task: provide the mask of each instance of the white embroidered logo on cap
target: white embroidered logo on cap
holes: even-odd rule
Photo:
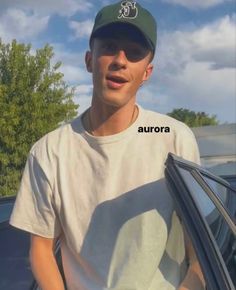
[[[121,9],[119,11],[120,14],[119,14],[118,18],[125,18],[134,19],[136,18],[138,14],[138,10],[136,6],[136,2],[130,1],[124,1],[122,2],[121,3]]]

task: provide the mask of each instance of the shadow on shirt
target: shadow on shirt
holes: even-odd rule
[[[173,201],[166,186],[164,178],[159,180],[134,189],[114,199],[103,202],[96,207],[93,213],[81,250],[81,257],[87,261],[103,280],[107,287],[116,287],[120,285],[128,287],[137,283],[137,287],[147,287],[152,280],[158,267],[168,270],[163,264],[161,260],[163,256],[170,266],[175,264],[171,271],[178,268],[177,272],[179,272],[179,265],[164,253],[171,225],[174,208]],[[174,284],[178,284],[173,272],[173,278],[169,277],[168,280]]]

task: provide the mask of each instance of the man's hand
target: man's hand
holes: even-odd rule
[[[185,277],[178,289],[179,290],[204,290],[205,288],[205,281],[200,265],[198,261],[191,241],[187,233],[184,228],[185,245],[186,247],[186,253],[189,264],[189,265],[186,276]]]
[[[199,264],[197,260],[191,264],[188,269],[187,273],[178,290],[204,290],[205,288],[205,284],[201,269]]]
[[[31,234],[30,258],[31,267],[34,275],[41,289],[42,290],[65,290],[63,281],[60,273],[54,256],[54,251],[53,253],[54,247],[55,239],[50,239]]]

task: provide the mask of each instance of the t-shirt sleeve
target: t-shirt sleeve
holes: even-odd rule
[[[10,219],[10,224],[13,226],[37,235],[49,238],[54,238],[59,236],[61,230],[54,199],[52,181],[51,182],[34,155],[30,153],[28,157],[21,182],[20,188],[14,206]]]
[[[195,137],[191,129],[184,124],[182,124],[182,128],[179,131],[176,137],[176,149],[177,155],[178,155],[185,159],[200,165],[200,155],[198,145]]]

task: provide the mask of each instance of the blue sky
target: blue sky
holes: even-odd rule
[[[140,90],[137,98],[138,102],[145,108],[164,113],[170,112],[175,108],[181,107],[197,111],[203,111],[211,115],[216,113],[218,120],[222,123],[236,123],[236,0],[141,0],[137,2],[152,12],[157,21],[158,27],[158,44],[156,56],[154,60],[154,71],[152,77]],[[27,0],[0,0],[0,36],[5,43],[15,39],[19,42],[31,43],[33,50],[42,47],[47,43],[53,46],[55,54],[54,61],[61,60],[62,64],[61,70],[64,74],[64,78],[69,85],[76,87],[75,102],[80,105],[79,115],[90,105],[92,90],[91,74],[87,73],[84,64],[84,55],[88,47],[88,40],[96,13],[105,4],[115,3],[117,1],[105,0],[90,1],[74,0],[43,0],[39,1]]]

